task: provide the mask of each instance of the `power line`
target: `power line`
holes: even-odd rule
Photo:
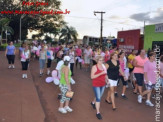
[[[139,26],[130,24],[126,24],[122,23],[109,20],[103,19],[105,21],[118,24],[132,26],[137,27],[141,27],[143,26]],[[87,19],[100,20],[99,18],[92,18],[86,17],[72,16],[66,16],[64,17],[69,17],[81,19]]]

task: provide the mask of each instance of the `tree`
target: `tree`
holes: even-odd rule
[[[62,28],[60,32],[61,34],[59,37],[59,39],[63,39],[67,42],[65,43],[68,43],[70,39],[76,42],[77,40],[78,33],[77,32],[75,28],[73,27],[68,27],[67,25],[63,28]]]
[[[48,14],[43,15],[39,14],[34,15],[28,14],[23,14],[25,15],[19,14],[0,14],[0,18],[8,18],[12,21],[9,24],[13,29],[15,33],[14,34],[12,38],[14,40],[18,40],[19,38],[20,25],[20,21],[21,16],[25,16],[21,19],[22,20],[22,24],[21,22],[22,28],[21,26],[22,34],[22,40],[26,39],[26,37],[28,33],[28,29],[37,31],[41,32],[36,36],[42,37],[40,36],[44,36],[45,33],[50,33],[56,35],[58,34],[58,29],[59,31],[61,27],[62,28],[64,22],[63,21],[63,16],[60,14],[52,14],[54,15]],[[15,12],[15,10],[28,11],[41,11],[39,10],[45,11],[49,11],[54,10],[52,11],[60,10],[61,1],[59,0],[46,0],[40,2],[48,2],[48,5],[46,6],[40,6],[36,7],[35,5],[31,6],[25,5],[23,7],[22,2],[25,1],[29,1],[27,0],[0,0],[0,12],[4,11],[11,11]],[[33,0],[29,2],[37,2],[37,0]]]
[[[3,33],[3,32],[7,32],[6,31],[11,33],[12,35],[14,32],[14,30],[9,26],[10,20],[7,18],[3,18],[1,19],[0,20],[0,26],[1,38],[0,42],[2,45]],[[6,42],[7,44],[7,39]]]

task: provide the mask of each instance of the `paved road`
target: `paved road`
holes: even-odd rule
[[[94,96],[90,77],[90,73],[83,70],[80,70],[75,68],[75,74],[74,78],[77,83],[76,84],[72,86],[73,91],[75,91],[75,95],[73,99],[70,104],[70,107],[72,107],[74,111],[65,115],[62,114],[58,112],[59,100],[57,99],[57,95],[59,92],[59,88],[52,83],[49,84],[45,83],[45,80],[46,76],[44,76],[40,78],[39,75],[39,66],[38,61],[32,61],[30,64],[30,69],[33,79],[34,82],[38,92],[38,94],[46,116],[45,121],[46,122],[95,122],[100,121],[95,117],[96,111],[91,107],[90,103]],[[145,105],[145,101],[143,101],[143,104],[138,104],[137,99],[137,95],[133,94],[131,86],[127,90],[126,94],[129,99],[128,100],[124,100],[120,97],[116,98],[116,104],[118,109],[116,111],[112,111],[112,106],[104,102],[108,89],[105,89],[105,90],[101,103],[101,113],[103,118],[102,122],[154,122],[155,120],[155,107],[150,107]],[[118,86],[118,91],[120,95],[120,93],[122,85]],[[53,63],[52,68],[53,70],[55,67],[55,63]],[[161,107],[163,104],[163,99],[161,99]],[[161,108],[161,113],[163,112],[163,108]],[[161,115],[161,119],[163,122],[163,118]],[[156,101],[152,100],[153,104]]]
[[[16,57],[16,61],[15,64],[16,68],[14,69],[8,69],[8,65],[6,57],[4,56],[4,52],[0,51],[0,122],[44,122],[45,115],[41,105],[40,102],[37,92],[37,91],[33,82],[32,77],[29,70],[28,75],[28,79],[22,79],[21,76],[22,75],[21,66],[20,60]]]

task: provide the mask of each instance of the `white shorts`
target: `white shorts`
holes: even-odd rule
[[[117,86],[118,80],[113,80],[109,79],[110,87]]]

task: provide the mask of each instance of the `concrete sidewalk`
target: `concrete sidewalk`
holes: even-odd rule
[[[44,122],[45,116],[44,112],[40,103],[40,101],[35,87],[32,78],[31,74],[28,70],[28,79],[22,79],[21,75],[22,77],[21,65],[20,61],[17,56],[15,59],[15,69],[8,69],[8,65],[6,57],[4,56],[4,52],[0,51],[0,122]]]

